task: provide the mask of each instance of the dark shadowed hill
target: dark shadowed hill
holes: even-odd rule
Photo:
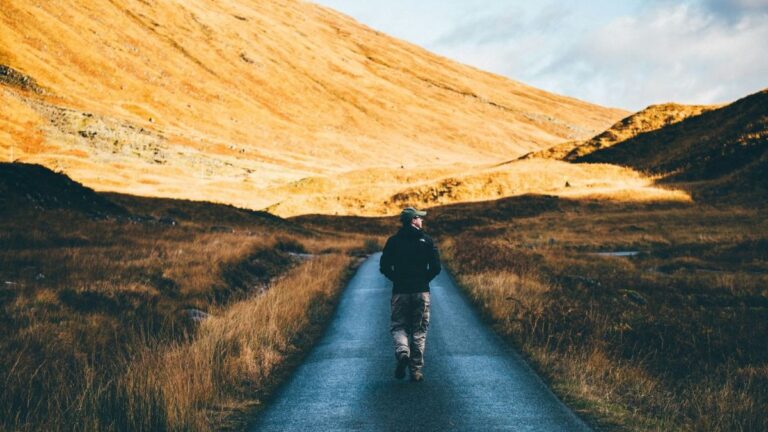
[[[664,176],[664,181],[710,182],[706,184],[699,184],[697,188],[711,195],[723,191],[753,196],[757,193],[763,196],[766,189],[768,158],[768,90],[763,90],[719,109],[711,110],[657,130],[641,134],[608,148],[597,151],[576,159],[577,162],[609,163],[622,165]]]
[[[640,134],[660,129],[688,118],[716,108],[718,106],[692,105],[685,105],[673,103],[652,105],[621,120],[613,125],[608,129],[586,141],[568,141],[546,149],[526,154],[521,159],[539,158],[558,159],[572,161],[598,150],[607,148],[632,138]]]
[[[20,163],[0,163],[0,211],[4,212],[32,208],[41,210],[60,209],[72,210],[92,215],[124,215],[128,212],[122,207],[99,195],[93,190],[74,181],[64,174],[55,172],[41,165]]]

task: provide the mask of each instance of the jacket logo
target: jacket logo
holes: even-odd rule
[[[419,241],[424,242],[425,242],[427,241],[423,238],[422,238],[420,239],[419,240]]]

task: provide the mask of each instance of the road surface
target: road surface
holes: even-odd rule
[[[425,351],[424,382],[394,379],[395,360],[388,328],[391,285],[378,271],[380,253],[372,256],[363,263],[342,294],[339,305],[325,334],[296,371],[266,404],[249,429],[253,431],[468,431],[589,431],[588,427],[558,400],[514,350],[485,325],[445,271],[431,282],[431,318]]]

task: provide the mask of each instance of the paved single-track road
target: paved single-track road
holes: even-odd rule
[[[388,329],[391,285],[378,271],[380,254],[375,254],[365,261],[347,286],[326,332],[304,361],[259,414],[251,426],[251,431],[484,431],[584,431],[590,429],[558,400],[514,350],[482,322],[475,311],[444,270],[431,284],[431,321],[427,339],[423,382],[394,379],[395,358]]]

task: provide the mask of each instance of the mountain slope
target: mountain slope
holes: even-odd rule
[[[768,149],[768,88],[721,108],[709,111],[657,130],[641,134],[613,146],[575,159],[579,162],[596,162],[617,164],[663,175],[676,180],[711,180],[731,174],[748,166],[759,159]]]
[[[719,191],[726,191],[748,197],[757,195],[765,197],[768,186],[768,94],[768,89],[748,96],[716,110],[711,110],[657,130],[642,134],[613,146],[576,159],[577,162],[594,162],[618,164],[665,176],[665,181],[708,182],[695,187],[706,191],[708,196],[717,196]]]
[[[192,0],[181,2],[110,1],[106,0],[28,2],[0,1],[0,103],[9,108],[0,114],[0,154],[62,170],[91,187],[132,193],[220,201],[256,208],[271,204],[259,191],[302,178],[370,167],[429,166],[456,163],[485,163],[503,160],[562,141],[590,137],[627,114],[547,92],[439,57],[415,46],[374,31],[333,10],[295,0]]]
[[[603,132],[586,141],[570,141],[562,143],[547,149],[526,154],[521,158],[546,158],[572,161],[595,151],[607,148],[643,133],[653,131],[681,121],[687,118],[715,108],[717,106],[685,105],[670,103],[666,104],[652,105],[619,121]]]

